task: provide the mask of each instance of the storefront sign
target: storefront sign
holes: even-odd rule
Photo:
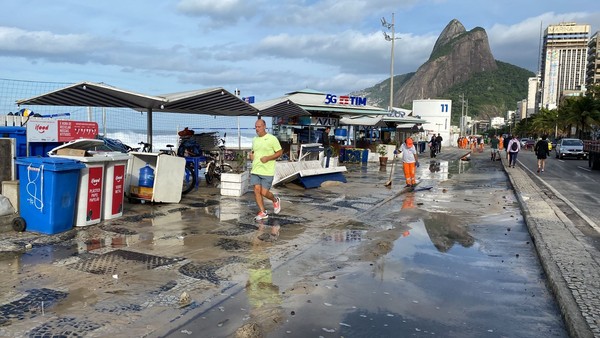
[[[359,97],[344,95],[339,96],[332,94],[326,94],[324,103],[334,105],[334,104],[338,105],[355,106],[366,106],[367,102],[367,97]]]
[[[299,124],[305,126],[322,126],[320,127],[329,126],[335,128],[339,126],[339,118],[327,117],[302,116],[300,117],[299,118]]]
[[[95,122],[80,121],[62,120],[58,120],[58,142],[66,142],[78,139],[91,139],[95,138],[98,133],[98,124]]]
[[[67,142],[78,139],[94,139],[98,133],[98,124],[94,122],[50,119],[48,118],[30,118],[27,123],[27,142]]]
[[[406,113],[407,112],[401,111],[395,111],[388,113],[387,117],[405,117]]]

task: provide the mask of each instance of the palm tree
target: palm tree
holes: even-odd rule
[[[585,134],[586,130],[592,130],[592,126],[600,124],[600,102],[591,96],[582,96],[580,97],[569,97],[564,100],[559,107],[559,111],[562,119],[566,125],[575,125],[577,130],[576,132],[579,138],[583,139]]]
[[[557,129],[558,123],[558,114],[555,109],[551,110],[545,108],[541,108],[539,112],[531,116],[531,122],[532,130],[535,134],[540,135],[551,135],[555,133],[555,129]]]

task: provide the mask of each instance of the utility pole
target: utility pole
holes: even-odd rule
[[[466,134],[464,129],[465,127],[465,120],[464,116],[465,108],[464,94],[465,93],[459,95],[459,96],[461,100],[461,119],[460,134],[461,136],[465,136]]]
[[[394,92],[393,89],[394,67],[394,42],[397,38],[395,36],[395,24],[394,13],[392,13],[392,19],[391,23],[388,23],[385,18],[381,19],[382,26],[386,28],[391,31],[391,36],[384,31],[383,34],[386,41],[391,41],[391,54],[390,75],[390,90],[389,111],[392,112],[393,110],[393,96]]]

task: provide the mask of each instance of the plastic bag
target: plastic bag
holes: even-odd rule
[[[15,210],[12,205],[10,201],[6,196],[0,195],[0,216],[10,215],[15,213]]]

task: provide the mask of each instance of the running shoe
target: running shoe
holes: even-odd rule
[[[261,211],[256,215],[255,220],[257,221],[261,220],[266,219],[268,218],[268,214],[266,210],[265,211]]]
[[[281,210],[281,201],[279,197],[276,197],[276,199],[274,203],[273,201],[274,212],[275,214],[279,214]]]

